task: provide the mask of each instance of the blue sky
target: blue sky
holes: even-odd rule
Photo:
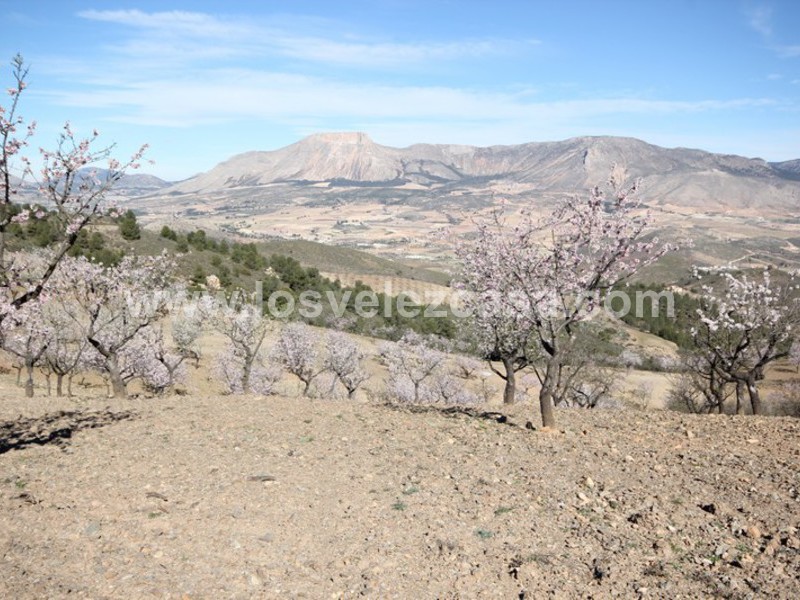
[[[625,135],[668,147],[683,146],[779,161],[800,157],[800,2],[793,0],[764,2],[739,0],[537,1],[403,0],[335,1],[170,2],[14,1],[0,0],[4,23],[0,49],[5,64],[19,51],[32,67],[22,113],[40,123],[37,144],[46,146],[66,119],[80,131],[100,130],[104,140],[117,142],[121,156],[144,142],[151,144],[149,172],[174,181],[208,169],[238,152],[276,149],[318,131],[365,131],[378,143],[399,146],[420,142],[492,145],[563,139],[581,135]],[[10,70],[2,70],[3,86],[10,84]]]

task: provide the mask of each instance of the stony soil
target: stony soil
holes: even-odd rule
[[[536,417],[530,404],[501,410],[507,417],[432,410],[410,411],[380,405],[285,398],[176,396],[160,399],[25,400],[14,391],[0,401],[0,598],[488,598],[661,597],[800,598],[800,421],[787,418],[691,416],[654,410],[557,411],[560,430],[550,432],[525,428]]]

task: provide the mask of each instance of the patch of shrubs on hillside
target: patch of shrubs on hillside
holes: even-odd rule
[[[229,254],[229,245],[226,239],[218,240],[207,236],[204,230],[198,229],[185,235],[180,234],[165,224],[160,231],[160,237],[176,242],[182,247],[188,248],[190,247],[198,251],[204,251],[206,250],[224,255]]]
[[[108,266],[115,266],[121,261],[125,254],[123,250],[107,247],[106,238],[98,231],[89,232],[84,228],[79,234],[75,244],[68,253],[70,256],[77,257],[83,256],[94,262]]]
[[[456,336],[457,328],[451,315],[431,317],[425,315],[427,306],[415,304],[411,298],[376,293],[375,317],[363,317],[355,312],[355,301],[360,292],[372,292],[371,288],[359,281],[348,287],[324,277],[315,267],[305,267],[294,257],[277,254],[263,256],[255,243],[231,243],[208,236],[202,228],[183,234],[166,225],[160,230],[160,237],[175,243],[175,252],[212,253],[210,259],[203,264],[195,264],[186,275],[195,290],[203,289],[208,276],[215,275],[223,292],[232,293],[238,289],[252,294],[252,285],[260,285],[262,297],[266,299],[276,291],[289,292],[297,307],[304,292],[313,292],[323,298],[321,314],[313,317],[294,316],[306,323],[384,339],[398,340],[408,331],[426,335],[435,335],[451,339]],[[332,305],[345,307],[344,314],[337,314]],[[406,312],[417,316],[406,316],[397,308],[401,303]],[[428,314],[433,310],[446,311],[446,307],[430,307]],[[285,306],[285,301],[277,303],[280,310]]]
[[[7,228],[9,246],[14,249],[35,248],[47,248],[63,240],[63,228],[59,225],[56,213],[43,211],[45,216],[23,222],[11,222]],[[125,254],[124,250],[112,247],[107,238],[100,231],[83,228],[78,234],[75,244],[70,248],[68,255],[74,257],[83,257],[103,265],[112,266],[118,264]],[[10,205],[11,216],[18,214],[23,210],[31,209],[30,205]],[[126,222],[131,223],[138,229],[134,215],[131,211]]]
[[[688,294],[670,289],[661,285],[631,284],[618,290],[624,292],[631,300],[633,308],[621,317],[622,321],[635,328],[673,342],[680,348],[685,348],[691,346],[691,327],[696,318],[696,311],[699,305],[697,299]],[[668,314],[666,301],[656,299],[663,293],[671,294],[673,301],[674,315]],[[622,309],[622,301],[619,297],[611,301],[611,309],[616,310]],[[636,310],[636,297],[641,298],[641,311]],[[657,304],[654,308],[654,298]]]
[[[304,267],[293,257],[274,254],[267,261],[267,276],[264,281],[264,297],[275,291],[282,290],[290,291],[296,302],[300,300],[300,294],[311,291],[326,299],[321,304],[323,310],[319,316],[302,319],[308,324],[345,330],[354,333],[387,339],[398,340],[408,331],[428,335],[435,335],[451,339],[457,334],[453,316],[425,316],[426,306],[413,303],[413,299],[379,293],[374,293],[377,303],[374,309],[375,316],[365,317],[358,314],[355,309],[356,300],[362,292],[373,292],[372,288],[357,280],[353,286],[342,286],[338,280],[333,281],[321,275],[317,268]],[[332,304],[346,307],[343,316],[335,315]],[[404,305],[406,314],[414,314],[417,316],[405,316],[399,308],[400,303]],[[328,303],[327,298],[333,298],[333,302]]]

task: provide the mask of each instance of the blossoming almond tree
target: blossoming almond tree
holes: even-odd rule
[[[39,299],[29,304],[42,303],[42,321],[51,333],[44,355],[44,360],[50,372],[56,375],[56,395],[61,398],[64,394],[64,379],[67,378],[67,395],[71,396],[71,384],[73,375],[85,366],[89,344],[84,334],[83,328],[71,316],[76,311],[65,309],[65,302],[73,302],[69,298],[54,296],[50,296],[43,301]]]
[[[127,162],[122,163],[111,156],[113,146],[97,149],[98,132],[94,131],[87,137],[80,138],[68,123],[63,127],[54,150],[40,149],[42,165],[38,176],[34,174],[31,161],[20,153],[29,143],[36,130],[35,121],[27,124],[19,112],[19,101],[26,87],[28,71],[21,56],[17,55],[12,61],[13,86],[7,90],[11,101],[6,107],[0,106],[0,290],[2,294],[0,310],[0,323],[7,314],[39,296],[59,264],[76,241],[81,230],[96,216],[105,211],[104,200],[107,194],[129,169],[137,169],[147,147],[143,145]],[[44,269],[34,277],[12,256],[7,255],[7,232],[11,223],[47,218],[58,226],[59,238],[49,255]],[[24,184],[26,176],[35,181],[34,191],[24,200],[32,205],[29,209],[20,210],[19,203],[23,201]],[[107,167],[102,176],[91,168],[101,162]]]
[[[17,357],[25,368],[26,374],[25,393],[27,397],[34,397],[34,384],[33,375],[35,367],[40,366],[43,358],[55,334],[48,326],[42,316],[42,307],[39,301],[29,303],[22,308],[16,311],[6,324],[7,333],[4,337],[3,348]]]
[[[102,371],[109,377],[114,397],[126,397],[127,383],[139,374],[131,361],[130,346],[140,340],[144,331],[166,315],[172,298],[168,291],[175,262],[164,254],[156,257],[126,257],[115,267],[103,267],[82,257],[63,260],[58,279],[64,287],[60,290],[74,299],[78,312],[73,319],[83,325],[85,337],[96,354]],[[140,345],[138,354],[155,351],[154,345]]]
[[[669,402],[683,409],[687,409],[693,413],[705,413],[716,412],[723,415],[726,402],[730,395],[729,385],[733,381],[720,369],[721,361],[718,355],[712,352],[700,352],[696,347],[694,351],[690,349],[684,350],[680,359],[683,369],[681,373],[674,377],[669,393]],[[741,405],[741,388],[737,396],[737,410]]]
[[[137,336],[140,349],[130,348],[131,361],[146,390],[156,394],[168,393],[174,390],[175,384],[183,382],[187,379],[187,363],[198,369],[201,355],[198,339],[203,329],[203,314],[191,302],[185,289],[175,290],[171,301],[174,307],[170,312],[170,323],[168,328],[161,322],[148,326]]]
[[[496,276],[496,271],[491,268],[487,270],[476,269],[465,272],[462,284],[466,289],[478,292],[464,297],[463,308],[471,314],[471,324],[475,332],[478,349],[487,358],[489,368],[505,382],[503,398],[504,405],[514,403],[516,396],[516,374],[529,365],[527,350],[534,327],[526,297],[500,288],[501,283],[493,280]],[[463,253],[464,264],[474,264],[471,255],[477,248],[469,248]],[[499,361],[503,367],[502,372],[495,367],[494,361]],[[488,267],[493,261],[486,261],[482,263]]]
[[[463,264],[465,290],[478,296],[490,294],[496,301],[485,313],[490,316],[505,312],[520,313],[520,320],[530,324],[530,338],[541,350],[544,356],[539,397],[543,426],[555,427],[554,395],[558,394],[560,366],[567,359],[574,334],[575,325],[586,318],[603,300],[610,289],[673,248],[646,237],[651,220],[637,197],[638,182],[626,187],[624,169],[615,166],[609,180],[612,193],[609,197],[596,186],[586,198],[573,197],[563,200],[549,217],[537,220],[529,210],[523,212],[517,225],[513,226],[499,214],[491,221],[478,224],[476,240],[459,244],[457,250]]]
[[[334,394],[337,382],[346,389],[348,398],[352,399],[359,387],[369,379],[369,374],[364,368],[365,353],[361,350],[358,344],[345,333],[335,331],[329,333],[326,340],[323,368],[331,375],[331,394]]]
[[[199,354],[192,346],[184,347],[173,338],[173,344],[169,344],[163,323],[144,327],[121,351],[122,377],[127,382],[138,378],[146,391],[160,395],[172,391],[176,383],[184,382],[187,376],[185,362],[193,360],[196,368]]]
[[[214,328],[227,338],[227,346],[219,356],[216,371],[226,384],[228,393],[270,393],[277,377],[273,369],[268,368],[263,362],[262,346],[268,333],[272,328],[273,322],[262,314],[259,307],[248,303],[240,303],[226,304],[216,301],[209,295],[202,299],[201,310],[208,318]]]
[[[273,350],[273,357],[291,374],[297,377],[303,385],[302,392],[304,396],[310,395],[312,381],[325,370],[319,363],[316,334],[309,326],[299,322],[287,324],[282,329],[278,340]]]
[[[769,269],[763,271],[759,279],[724,268],[696,270],[696,274],[702,278],[702,271],[718,273],[722,276],[722,286],[703,285],[700,305],[698,309],[699,322],[691,331],[695,351],[703,357],[706,363],[713,364],[718,379],[735,383],[737,393],[737,413],[743,410],[743,392],[747,391],[753,414],[759,415],[763,412],[758,384],[763,378],[765,368],[774,361],[790,356],[791,348],[800,320],[800,306],[797,288],[793,283],[793,276],[783,285],[774,282]]]
[[[430,385],[444,366],[446,355],[441,351],[431,348],[420,335],[413,332],[408,332],[397,342],[384,342],[379,346],[380,353],[388,368],[389,376],[387,383],[387,389],[393,397],[405,403],[421,404],[435,401],[433,390],[434,386]]]
[[[408,332],[397,342],[384,342],[379,348],[380,354],[388,369],[389,373],[386,390],[392,399],[409,404],[436,404],[452,406],[474,404],[480,402],[478,395],[467,389],[464,380],[458,377],[463,371],[459,364],[451,365],[448,354],[444,351],[431,346],[440,345],[440,341],[433,336],[425,337],[413,332]]]

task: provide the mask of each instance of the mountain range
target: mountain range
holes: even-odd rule
[[[637,139],[617,137],[578,137],[562,141],[483,147],[452,145],[416,144],[402,149],[377,144],[362,132],[315,134],[278,150],[249,152],[232,157],[206,172],[162,189],[157,193],[172,196],[218,194],[280,184],[304,187],[311,193],[322,184],[343,188],[381,188],[385,194],[395,190],[413,188],[426,191],[426,196],[438,189],[465,187],[476,189],[499,183],[522,184],[528,192],[567,193],[580,192],[605,181],[614,163],[625,165],[631,177],[643,177],[645,194],[650,202],[715,210],[759,209],[794,210],[800,208],[800,160],[771,163],[764,160],[684,148],[662,148]]]

